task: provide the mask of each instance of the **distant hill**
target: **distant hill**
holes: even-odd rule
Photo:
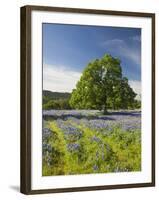
[[[43,109],[45,110],[56,109],[60,110],[61,109],[70,109],[69,100],[71,93],[59,92],[54,92],[46,90],[43,90]]]
[[[45,97],[49,99],[55,100],[62,99],[68,99],[70,97],[71,93],[65,92],[67,93],[63,92],[54,92],[46,90],[43,90],[43,97]]]

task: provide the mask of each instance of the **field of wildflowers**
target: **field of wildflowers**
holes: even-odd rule
[[[63,175],[83,174],[98,173],[126,172],[137,171],[141,171],[141,115],[140,111],[111,111],[109,115],[102,115],[101,111],[93,110],[43,110],[43,120],[42,151],[43,155],[42,170],[42,176]]]

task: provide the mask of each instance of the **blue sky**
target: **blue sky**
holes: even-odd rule
[[[44,81],[43,79],[44,89],[60,91],[71,91],[75,86],[75,84],[79,78],[83,70],[92,59],[100,58],[105,54],[109,54],[120,59],[123,72],[123,76],[127,76],[131,84],[138,90],[138,94],[142,92],[140,90],[141,84],[141,29],[137,28],[104,27],[100,26],[91,26],[71,25],[49,24],[43,24],[43,67]],[[67,89],[66,83],[69,87]]]

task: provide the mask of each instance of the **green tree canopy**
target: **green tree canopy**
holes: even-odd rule
[[[76,89],[73,90],[71,95],[70,102],[71,107],[78,109],[96,109],[103,110],[105,114],[108,108],[119,109],[119,108],[126,109],[132,106],[134,102],[134,99],[136,95],[132,88],[128,85],[128,79],[122,76],[122,72],[121,63],[119,59],[106,54],[101,59],[97,59],[89,63],[84,70],[80,79],[76,85]]]

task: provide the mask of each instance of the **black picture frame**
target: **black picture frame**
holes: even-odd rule
[[[56,7],[34,6],[25,6],[21,8],[21,153],[20,157],[21,159],[20,166],[21,174],[20,187],[20,191],[25,194],[37,194],[48,193],[71,192],[80,191],[97,190],[116,189],[127,188],[146,187],[155,186],[155,14],[151,13],[127,12],[120,11],[96,10],[88,9],[68,8]],[[32,190],[31,185],[31,124],[31,84],[32,86],[31,79],[31,34],[31,14],[33,10],[40,11],[71,13],[82,13],[102,15],[128,16],[135,17],[139,17],[143,18],[144,17],[152,19],[152,66],[152,86],[151,84],[152,90],[152,131],[151,135],[152,139],[152,144],[151,151],[152,161],[151,165],[152,171],[151,170],[152,180],[148,183],[144,183],[109,185],[94,186],[86,187],[66,188],[34,190]]]

